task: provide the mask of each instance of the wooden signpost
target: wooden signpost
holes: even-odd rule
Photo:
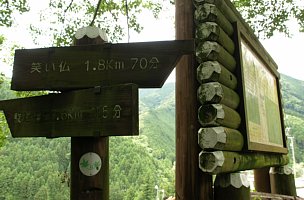
[[[76,46],[66,47],[55,47],[40,49],[28,49],[16,50],[15,55],[12,83],[12,90],[59,90],[63,93],[53,93],[42,96],[0,101],[0,107],[4,112],[13,137],[71,137],[71,190],[70,199],[75,200],[85,199],[89,200],[98,199],[109,200],[109,136],[139,135],[138,96],[138,87],[145,88],[161,87],[183,54],[194,54],[194,40],[116,44],[103,43],[107,41],[101,30],[95,27],[87,27],[79,30],[76,34]]]
[[[16,50],[14,64],[12,82],[12,90],[67,90],[94,87],[100,85],[109,85],[129,83],[137,84],[139,88],[152,88],[161,87],[183,54],[193,54],[194,44],[193,40],[184,40],[181,41],[145,42],[137,43],[115,44],[106,43],[102,44],[62,47],[56,47],[37,49],[24,49]]]
[[[0,108],[3,110],[13,137],[69,137],[76,136],[78,137],[91,136],[95,137],[100,136],[114,136],[139,135],[138,126],[139,126],[138,117],[138,90],[137,85],[131,84],[118,85],[105,87],[99,87],[68,92],[57,94],[51,94],[43,96],[33,97],[20,99],[8,100],[0,102]]]

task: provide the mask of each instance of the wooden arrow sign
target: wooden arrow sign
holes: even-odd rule
[[[126,84],[120,85],[80,90],[61,94],[51,94],[43,96],[25,98],[21,99],[6,100],[0,102],[0,108],[3,110],[13,137],[55,137],[110,136],[139,135],[138,106],[138,87],[133,84]]]
[[[65,90],[87,88],[93,87],[99,85],[108,85],[128,83],[135,83],[141,88],[150,88],[161,87],[183,54],[192,54],[194,51],[194,44],[193,40],[184,40],[180,41],[147,42],[139,43],[113,44],[91,45],[83,46],[57,47],[37,49],[24,49],[16,50],[15,55],[12,82],[12,90]]]

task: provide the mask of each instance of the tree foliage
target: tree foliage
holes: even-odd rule
[[[276,32],[280,32],[290,36],[290,28],[289,26],[290,20],[296,20],[300,26],[299,30],[303,32],[304,30],[304,5],[300,3],[302,1],[294,0],[233,0],[233,3],[242,14],[245,19],[249,24],[255,31],[259,37],[264,38],[270,38]]]
[[[100,1],[99,8],[96,9],[96,0],[73,0],[69,1],[63,0],[52,0],[48,5],[47,9],[41,10],[39,14],[40,18],[40,23],[30,25],[30,30],[31,30],[36,42],[39,43],[39,39],[47,37],[47,38],[51,38],[55,46],[60,46],[69,45],[72,43],[72,39],[77,29],[91,24],[94,15],[96,10],[96,17],[94,25],[105,30],[111,42],[119,41],[127,33],[128,28],[137,32],[141,31],[143,27],[138,22],[138,16],[144,9],[149,10],[154,13],[155,18],[159,13],[161,9],[161,5],[158,1],[146,0],[136,0],[130,1],[127,5],[125,0],[114,0]]]
[[[13,23],[14,18],[13,17],[14,13],[19,12],[19,13],[23,13],[29,11],[29,8],[26,0],[0,0],[0,26],[6,26],[8,27],[12,25]]]

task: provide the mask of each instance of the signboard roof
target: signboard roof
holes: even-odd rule
[[[43,96],[25,98],[21,99],[6,100],[0,102],[0,109],[3,110],[13,137],[76,137],[89,136],[118,136],[139,135],[138,108],[138,89],[136,85],[132,84],[119,85],[80,90],[58,94],[51,94]]]
[[[133,43],[111,44],[109,43],[98,45],[72,46],[68,47],[56,47],[36,49],[24,49],[16,50],[15,55],[12,82],[12,90],[65,90],[87,88],[102,85],[102,86],[127,83],[135,83],[141,88],[150,88],[161,87],[183,54],[192,54],[194,50],[194,40],[182,40],[180,41],[173,41],[151,42]]]

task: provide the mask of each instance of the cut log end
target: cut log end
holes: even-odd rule
[[[218,125],[216,122],[217,119],[224,119],[225,113],[224,115],[224,111],[221,105],[217,104],[213,104],[209,105],[205,105],[200,107],[199,110],[199,120],[203,126],[207,126],[208,124],[213,125]]]
[[[199,129],[198,134],[198,140],[199,144],[202,149],[213,149],[217,150],[234,151],[241,151],[243,147],[244,143],[244,140],[242,134],[237,130],[224,127],[211,127],[209,128],[203,128]]]
[[[73,43],[75,43],[79,45],[87,43],[94,44],[99,44],[108,42],[108,39],[106,35],[105,31],[97,27],[87,26],[89,27],[84,27],[77,30],[75,34],[75,39],[77,40]]]
[[[292,169],[293,168],[288,167],[290,166],[285,165],[285,166],[272,167],[270,168],[270,172],[268,173],[273,174],[288,175],[290,175],[294,173]]]
[[[226,143],[226,135],[223,127],[214,127],[212,128],[203,128],[199,129],[198,134],[198,139],[200,147],[204,149],[223,149]]]
[[[200,156],[200,161],[199,165],[200,169],[204,172],[211,173],[217,172],[222,166],[224,163],[224,159],[225,161],[224,155],[222,151],[208,152],[204,152],[204,151],[200,153],[199,158]]]
[[[210,103],[220,103],[223,98],[223,93],[222,86],[217,82],[212,82],[210,83],[206,83],[200,86],[198,90],[198,98],[201,103],[201,104]]]
[[[217,175],[215,181],[214,186],[224,188],[230,186],[234,187],[235,188],[239,188],[243,187],[250,188],[250,184],[248,180],[246,175],[239,172],[234,172],[236,173],[230,173]]]

